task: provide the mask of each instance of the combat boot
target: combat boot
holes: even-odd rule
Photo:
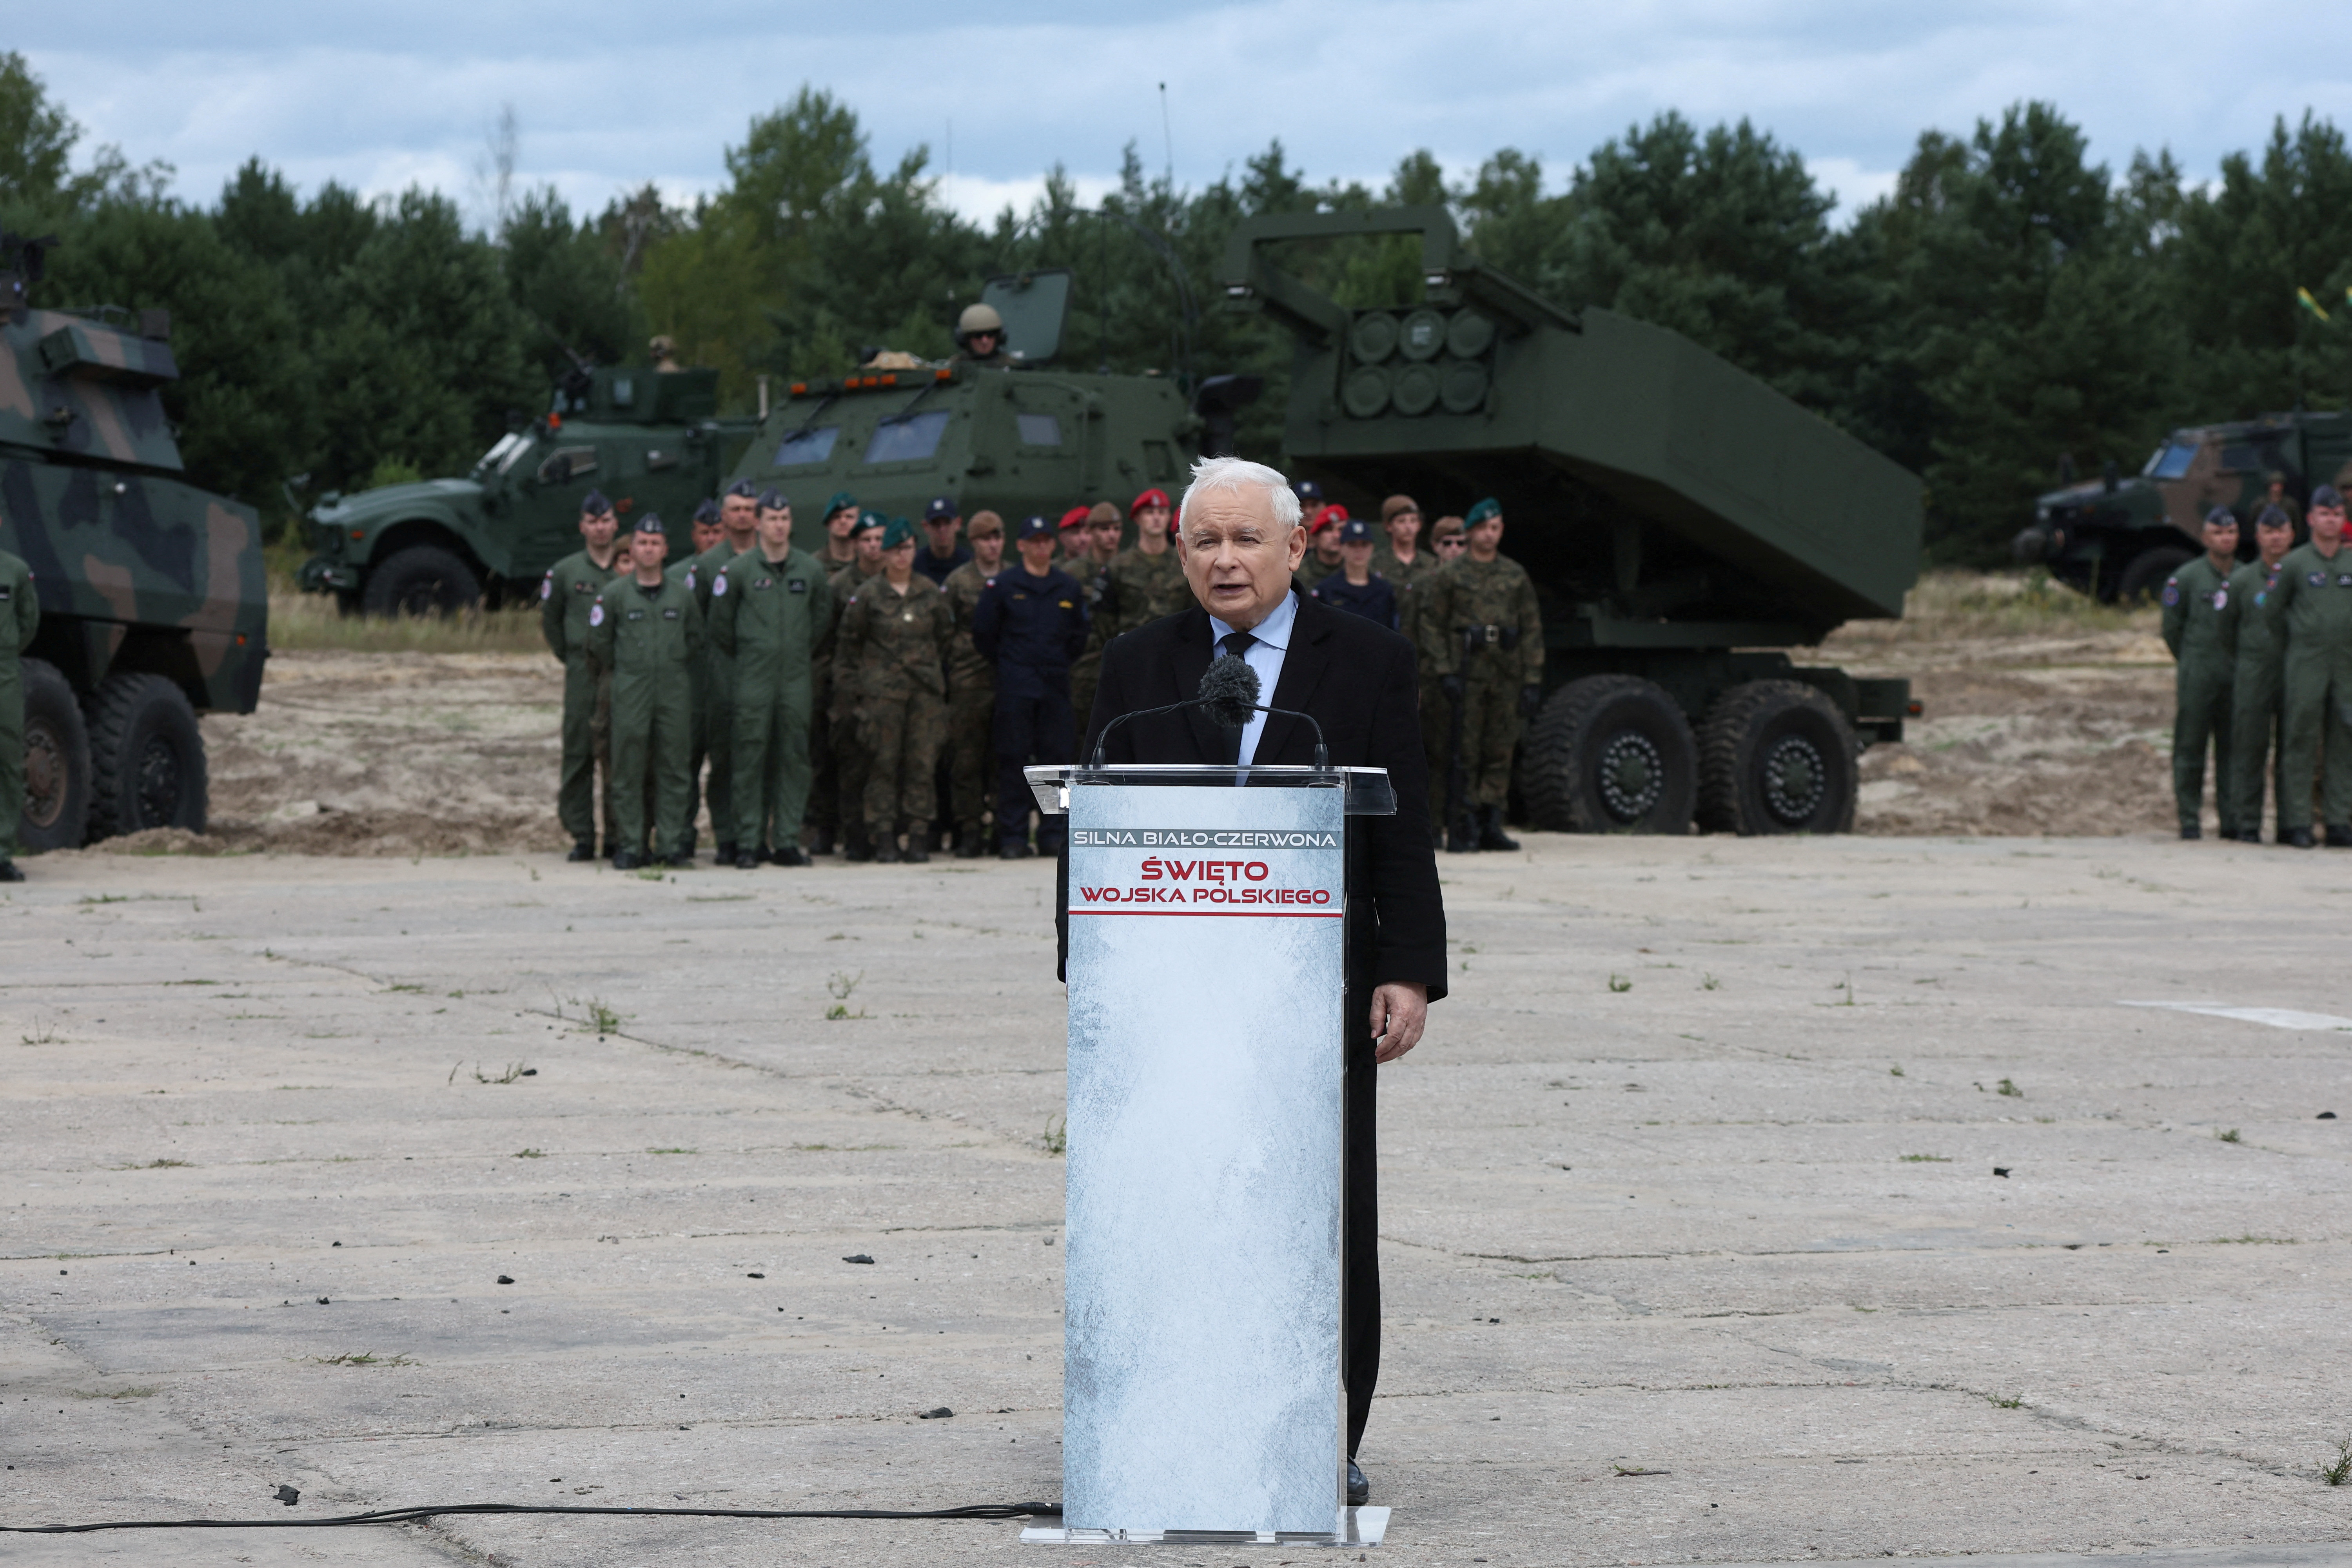
[[[761,858],[757,853],[746,851],[734,856],[731,862],[736,868],[746,870],[756,869],[761,863]],[[728,863],[723,858],[719,863],[723,864]]]
[[[673,868],[685,868],[693,867],[696,863],[692,852],[683,847],[664,859],[664,864]]]
[[[2326,847],[2352,847],[2352,826],[2333,824],[2326,826],[2324,832],[2324,841]]]
[[[874,858],[874,848],[862,827],[845,827],[843,831],[844,846],[842,852],[845,861],[855,863],[869,861]]]
[[[1481,812],[1477,849],[1492,851],[1515,851],[1520,848],[1520,844],[1505,834],[1501,806],[1486,806]]]
[[[740,845],[735,841],[720,839],[717,841],[715,847],[715,864],[724,865],[735,862],[739,859],[742,851]],[[690,856],[693,848],[690,837],[687,851]],[[753,852],[756,858],[756,846]]]
[[[867,836],[871,844],[870,852],[864,858],[881,864],[898,863],[902,858],[895,831],[886,826],[868,827]]]
[[[934,833],[927,826],[915,828],[909,831],[906,847],[901,858],[908,863],[929,863],[934,843]]]
[[[594,839],[588,838],[577,840],[566,858],[568,863],[580,863],[592,862],[597,858]]]
[[[2280,841],[2287,846],[2300,849],[2309,849],[2315,847],[2314,836],[2308,827],[2298,827],[2285,831]]]
[[[835,852],[835,839],[834,831],[830,827],[820,826],[815,831],[810,852],[814,856],[829,856]]]
[[[771,851],[769,858],[771,863],[782,867],[808,867],[811,863],[808,854],[796,844],[788,843]]]
[[[1454,822],[1447,826],[1444,847],[1447,852],[1455,854],[1473,852],[1478,848],[1478,837],[1473,819],[1465,815],[1457,815]]]
[[[25,874],[14,864],[13,859],[0,858],[0,883],[20,883],[26,880]]]
[[[639,856],[631,850],[624,849],[615,853],[613,858],[613,864],[615,870],[626,872],[638,869],[642,863]]]
[[[2179,832],[2179,838],[2184,841],[2194,841],[2200,840],[2202,836],[2200,825],[2192,823],[2181,826]]]
[[[985,852],[984,832],[982,823],[972,822],[959,825],[955,831],[955,852],[959,858],[980,858]]]

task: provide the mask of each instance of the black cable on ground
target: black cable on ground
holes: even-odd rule
[[[771,1510],[480,1503],[413,1506],[324,1518],[269,1518],[237,1520],[114,1521],[81,1523],[13,1526],[0,1524],[0,1532],[59,1534],[116,1530],[301,1528],[407,1523],[443,1515],[513,1515],[554,1514],[725,1518],[765,1520],[996,1521],[1061,1515],[1060,1505],[1039,1502],[989,1504],[926,1510]]]

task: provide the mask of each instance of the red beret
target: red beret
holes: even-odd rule
[[[1343,505],[1333,503],[1323,507],[1315,513],[1309,529],[1310,534],[1318,533],[1325,529],[1348,521],[1348,512]]]
[[[1063,531],[1083,527],[1087,524],[1091,509],[1087,506],[1082,505],[1071,508],[1060,519],[1058,526]]]
[[[1172,510],[1172,504],[1168,495],[1163,490],[1154,488],[1146,490],[1138,495],[1131,504],[1128,513],[1130,517],[1149,507]]]

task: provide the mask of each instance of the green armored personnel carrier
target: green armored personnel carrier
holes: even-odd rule
[[[2013,541],[2011,552],[2021,564],[2046,566],[2055,578],[2102,601],[2129,601],[2150,596],[2174,571],[2202,552],[2201,519],[2215,505],[2227,506],[2248,526],[2263,508],[2271,474],[2283,477],[2284,496],[2300,508],[2316,484],[2352,485],[2352,414],[2327,412],[2266,415],[2259,419],[2176,429],[2136,474],[2069,485],[2038,497],[2034,519]],[[2251,527],[2242,529],[2241,555],[2250,560],[2256,550]]]
[[[251,508],[190,485],[157,389],[178,376],[165,313],[32,309],[27,296],[42,274],[43,243],[0,237],[0,546],[29,562],[42,614],[26,676],[26,809],[21,833],[27,851],[76,847],[88,840],[158,826],[205,827],[206,765],[198,712],[254,710],[267,654],[267,596],[258,514]]]
[[[580,501],[593,488],[613,500],[625,528],[632,514],[652,510],[681,523],[699,501],[714,496],[759,421],[717,417],[717,371],[598,367],[575,372],[557,389],[549,413],[493,444],[467,476],[381,487],[347,497],[330,491],[309,512],[314,552],[299,574],[304,590],[335,594],[346,610],[385,616],[442,614],[535,594],[547,566],[578,548]]]
[[[835,491],[850,491],[864,509],[915,519],[936,495],[954,499],[965,517],[992,509],[1012,525],[1031,513],[1057,517],[1073,504],[1108,499],[1122,503],[1147,488],[1179,489],[1200,452],[1230,449],[1234,409],[1258,395],[1256,377],[1223,376],[1206,379],[1190,399],[1171,377],[1075,372],[1056,367],[1068,301],[1068,273],[1050,271],[990,280],[982,297],[1003,320],[1011,351],[995,363],[927,363],[907,354],[885,353],[846,376],[790,382],[732,475],[780,489],[794,502],[795,542],[822,553],[824,501]]]
[[[1447,211],[1433,205],[1355,214],[1256,216],[1235,229],[1220,276],[1227,308],[1262,312],[1288,327],[1297,342],[1284,443],[1293,470],[1365,516],[1389,493],[1412,494],[1431,519],[1494,495],[1506,514],[1505,552],[1526,566],[1537,584],[1546,628],[1546,700],[1522,746],[1519,791],[1528,820],[1550,830],[1685,833],[1692,826],[1746,834],[1850,829],[1861,745],[1900,739],[1911,702],[1906,680],[1866,679],[1790,658],[1851,618],[1899,616],[1918,567],[1923,510],[1918,479],[1813,414],[1673,331],[1597,308],[1563,310],[1465,255]],[[1391,233],[1419,236],[1421,297],[1378,309],[1346,309],[1282,268],[1279,246]]]

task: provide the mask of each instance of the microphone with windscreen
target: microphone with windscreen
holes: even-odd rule
[[[1223,729],[1238,730],[1246,726],[1253,712],[1280,713],[1305,719],[1316,731],[1314,766],[1328,768],[1328,752],[1318,721],[1311,715],[1297,710],[1273,709],[1258,704],[1262,686],[1256,671],[1240,655],[1225,654],[1212,661],[1202,677],[1195,699],[1149,710],[1134,710],[1116,716],[1099,732],[1090,765],[1097,768],[1104,767],[1104,748],[1110,731],[1128,720],[1201,706]]]

